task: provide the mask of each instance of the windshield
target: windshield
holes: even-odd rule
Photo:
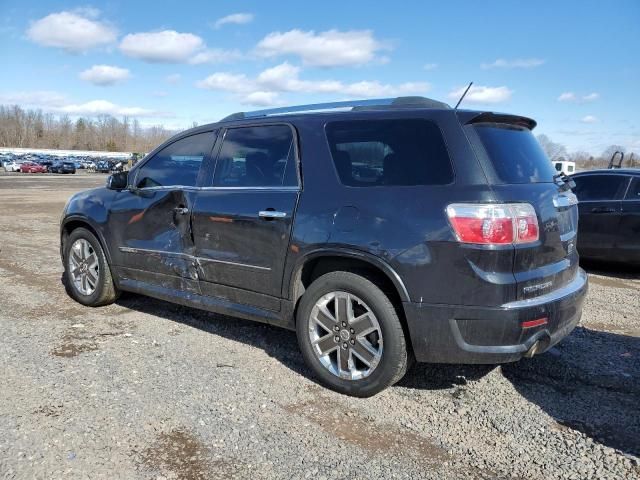
[[[494,169],[497,176],[502,182],[510,184],[515,183],[532,183],[553,182],[556,169],[548,158],[538,142],[528,128],[508,124],[488,123],[480,123],[467,127],[474,130],[479,138]]]

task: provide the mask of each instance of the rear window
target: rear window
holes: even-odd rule
[[[554,177],[558,172],[545,153],[529,129],[513,125],[492,123],[478,123],[470,127],[476,132],[483,146],[499,180],[505,183],[532,183],[553,182]]]
[[[402,120],[363,120],[330,122],[326,127],[327,137],[335,167],[342,184],[355,187],[387,185],[396,186],[433,185],[450,184],[453,180],[453,171],[450,159],[440,130],[434,122],[421,119],[406,119]]]

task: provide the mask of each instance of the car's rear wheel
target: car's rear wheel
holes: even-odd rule
[[[89,306],[102,306],[112,303],[117,299],[118,295],[104,251],[100,243],[93,233],[81,227],[72,231],[65,244],[64,254],[65,282],[66,289],[70,296],[80,303]]]
[[[326,386],[341,393],[361,397],[372,396],[404,377],[409,361],[409,355],[403,329],[395,307],[387,295],[374,282],[363,276],[349,272],[331,272],[320,277],[313,282],[301,298],[297,314],[297,338],[306,363]]]

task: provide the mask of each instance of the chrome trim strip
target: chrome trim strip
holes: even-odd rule
[[[288,215],[287,214],[286,212],[275,211],[271,210],[262,210],[257,214],[262,218],[284,218]]]
[[[299,191],[301,187],[297,186],[218,186],[209,186],[203,187],[191,186],[174,185],[170,186],[165,186],[149,187],[136,189],[132,189],[132,192],[138,191],[142,192],[157,191],[169,191],[178,189],[190,191],[203,191],[214,190],[212,191],[220,190],[224,191],[235,190],[243,191],[247,190],[270,191]]]
[[[588,282],[587,274],[583,269],[579,268],[575,278],[568,284],[556,290],[540,296],[529,299],[515,301],[504,304],[500,307],[508,309],[515,309],[535,306],[559,300],[575,293],[587,286]]]
[[[260,266],[241,263],[223,260],[214,259],[201,257],[194,257],[198,261],[200,261],[225,264],[229,265],[249,268],[266,271],[270,271],[272,269],[269,267],[264,267]]]
[[[119,250],[124,253],[155,254],[173,256],[190,259],[192,259],[197,262],[209,262],[225,264],[235,266],[267,271],[271,271],[271,267],[266,267],[229,261],[200,257],[178,252],[173,252],[149,249],[144,249],[128,247],[119,247]]]

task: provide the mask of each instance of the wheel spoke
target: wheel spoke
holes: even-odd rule
[[[75,265],[79,265],[82,261],[82,259],[81,257],[74,247],[74,248],[71,253],[71,258]]]
[[[95,289],[96,286],[98,281],[98,277],[96,272],[92,270],[88,270],[86,275],[91,289]]]
[[[315,322],[328,331],[332,332],[335,325],[336,321],[331,314],[325,305],[324,305],[318,309],[317,313],[314,318]]]
[[[87,275],[85,274],[81,274],[81,284],[83,292],[87,292]]]
[[[366,312],[353,320],[351,323],[351,329],[352,327],[355,331],[356,336],[364,336],[376,330],[376,327],[371,319],[370,312]]]
[[[334,334],[328,334],[324,336],[317,339],[314,343],[318,348],[322,357],[328,354],[339,346],[334,340]]]
[[[348,294],[342,295],[336,297],[335,303],[336,319],[340,322],[348,322],[349,319],[347,311],[348,303],[350,302],[349,295]]]
[[[355,343],[352,348],[354,354],[368,366],[371,366],[376,357],[376,353],[373,348],[368,346],[368,342],[365,340],[357,339]]]
[[[90,253],[90,247],[89,243],[85,240],[82,242],[83,256],[83,260],[87,260],[91,254]]]
[[[350,357],[349,350],[338,348],[338,365],[340,373],[344,372],[349,374],[350,370],[350,366],[349,357]]]
[[[87,262],[88,267],[90,267],[94,266],[97,262],[97,258],[95,254],[95,252],[88,257]]]

